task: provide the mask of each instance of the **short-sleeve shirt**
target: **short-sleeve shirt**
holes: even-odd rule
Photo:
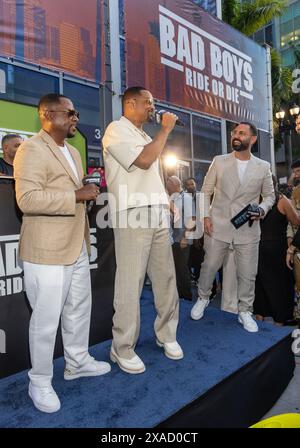
[[[142,130],[136,127],[131,121],[122,116],[121,119],[110,123],[105,132],[103,140],[105,172],[108,192],[115,198],[109,201],[111,212],[118,212],[132,208],[163,204],[169,206],[168,198],[159,173],[159,162],[157,159],[147,170],[141,169],[134,165],[134,162],[141,153],[146,145],[152,141],[151,137]]]
[[[0,158],[0,173],[4,174],[8,176],[13,176],[13,165],[7,163],[4,159]]]

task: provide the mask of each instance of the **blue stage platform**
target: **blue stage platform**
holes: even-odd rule
[[[184,301],[180,302],[180,323],[178,331],[178,340],[183,348],[185,356],[182,361],[172,361],[165,357],[162,350],[156,346],[153,325],[155,316],[152,293],[144,291],[141,303],[142,320],[140,340],[136,350],[146,364],[146,372],[140,375],[130,375],[122,372],[116,365],[112,365],[112,372],[104,377],[84,378],[72,381],[64,381],[63,374],[64,363],[62,358],[55,360],[53,385],[61,400],[61,410],[54,414],[44,414],[34,408],[28,394],[28,381],[27,370],[0,380],[0,427],[21,428],[37,427],[48,428],[138,428],[153,427],[166,421],[203,398],[209,399],[209,392],[216,390],[217,386],[225,383],[228,378],[235,380],[236,375],[256,360],[262,360],[264,355],[286,340],[291,330],[285,327],[278,328],[269,323],[259,323],[259,333],[248,333],[238,324],[236,316],[209,307],[204,318],[199,321],[191,321],[190,314],[192,303]],[[98,359],[109,361],[110,341],[106,341],[91,348],[91,354]],[[213,411],[222,422],[222,411],[226,421],[228,410],[219,407]],[[236,403],[243,399],[240,386]],[[292,369],[287,375],[287,383],[292,375]],[[268,366],[267,372],[274,370],[274,366]],[[235,426],[233,419],[227,426]],[[255,391],[250,390],[250,394],[255,395]]]

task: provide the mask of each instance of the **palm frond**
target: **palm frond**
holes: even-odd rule
[[[251,35],[271,21],[274,17],[282,15],[287,3],[287,0],[257,0],[252,3],[243,3],[238,10],[232,23],[233,26],[243,33],[247,35]]]

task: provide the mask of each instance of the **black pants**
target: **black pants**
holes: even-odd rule
[[[190,247],[188,246],[182,250],[180,247],[180,243],[174,243],[172,246],[174,260],[176,273],[176,278],[178,293],[180,298],[184,298],[190,300],[192,299],[191,283],[190,278],[190,273],[188,265],[189,256],[190,252]]]

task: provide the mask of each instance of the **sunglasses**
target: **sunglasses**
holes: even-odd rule
[[[74,117],[74,116],[79,119],[79,115],[80,116],[78,111],[74,109],[69,109],[67,110],[46,110],[49,112],[56,112],[54,113],[60,112],[67,113],[69,118]]]

